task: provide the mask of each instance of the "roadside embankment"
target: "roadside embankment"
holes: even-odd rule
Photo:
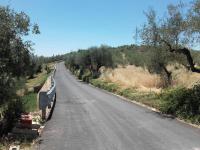
[[[103,89],[118,95],[122,96],[130,101],[138,103],[140,105],[147,107],[164,115],[170,116],[172,118],[176,118],[184,121],[195,126],[200,127],[200,118],[199,107],[200,105],[198,97],[200,96],[200,92],[199,91],[200,87],[197,85],[190,89],[182,88],[173,88],[162,90],[162,91],[158,93],[154,91],[150,91],[146,92],[142,91],[138,91],[137,89],[132,87],[126,88],[118,84],[113,82],[100,79],[92,79],[90,83],[95,86],[99,88]]]
[[[113,69],[104,67],[100,68],[101,76],[100,74],[100,79],[114,83],[118,84],[123,87],[126,88],[134,88],[138,90],[138,91],[149,92],[149,91],[160,92],[163,90],[163,84],[160,76],[157,74],[150,73],[147,69],[141,67],[137,67],[133,65],[127,65],[129,66],[122,67],[118,67]],[[177,65],[171,65],[167,67],[170,72],[172,72],[172,83],[171,87],[175,88],[178,87],[183,87],[190,88],[198,82],[200,81],[200,74],[192,72],[188,70],[184,67],[180,65],[176,64]]]

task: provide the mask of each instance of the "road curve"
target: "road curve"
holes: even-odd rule
[[[38,149],[43,150],[119,150],[200,150],[200,129],[194,128],[190,126],[169,118],[165,118],[152,111],[134,104],[121,100],[120,98],[106,92],[93,87],[82,82],[77,81],[65,67],[63,63],[59,63],[57,66],[57,71],[55,77],[57,85],[57,102],[51,120],[47,122],[41,138],[41,143]]]

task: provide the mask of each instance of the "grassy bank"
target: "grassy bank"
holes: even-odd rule
[[[138,102],[154,108],[155,108],[163,113],[172,115],[179,118],[191,123],[195,124],[200,125],[200,98],[198,98],[200,95],[200,90],[199,86],[195,86],[195,87],[191,89],[181,88],[176,88],[166,89],[161,92],[162,93],[148,92],[140,92],[138,91],[134,88],[124,88],[118,84],[103,80],[99,79],[93,79],[92,81],[91,79],[91,84],[95,86],[103,89],[108,91],[122,96],[129,99],[130,100]]]
[[[26,91],[22,97],[22,101],[24,105],[25,112],[33,112],[38,110],[37,105],[37,94],[47,79],[50,73],[53,69],[55,64],[53,63],[49,63],[48,65],[47,63],[48,70],[45,69],[45,68],[39,73],[35,75],[33,79],[28,79],[25,84],[25,88],[28,89],[24,91]]]
[[[21,97],[23,105],[24,105],[24,111],[27,112],[33,112],[38,110],[37,105],[37,94],[40,89],[43,85],[47,79],[49,74],[45,71],[44,71],[40,73],[36,75],[35,74],[35,78],[27,80],[26,85],[26,89],[24,95]]]
[[[34,89],[34,87],[39,86],[45,82],[48,76],[48,73],[45,71],[42,72],[36,75],[35,76],[33,79],[28,79],[26,83],[26,88],[30,90]]]
[[[147,105],[151,107],[153,107],[157,109],[160,109],[161,102],[162,102],[157,93],[153,92],[140,92],[138,91],[134,88],[124,88],[119,85],[115,83],[114,83],[99,79],[93,79],[92,81],[91,79],[91,84],[95,86],[103,89],[116,94],[127,98],[130,100],[134,101]]]
[[[24,104],[24,108],[25,112],[33,112],[38,110],[37,105],[37,93],[31,92],[28,93],[22,97],[22,103]]]
[[[16,89],[16,93],[20,98],[22,102],[23,106],[25,112],[30,112],[37,111],[37,94],[40,89],[43,85],[47,79],[50,73],[53,69],[54,67],[54,63],[50,63],[43,66],[42,72],[35,74],[33,78],[29,79],[23,78],[19,78],[19,79],[16,83],[15,87]],[[3,113],[7,108],[7,103],[3,104],[5,105],[0,105],[0,120],[4,118],[4,113]],[[49,67],[48,68],[48,70],[47,70],[45,66]]]

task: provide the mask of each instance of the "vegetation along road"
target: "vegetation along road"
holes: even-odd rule
[[[104,91],[100,90],[82,82],[77,81],[73,75],[65,68],[64,63],[59,63],[57,66],[57,70],[55,78],[57,83],[57,100],[54,112],[50,121],[48,121],[41,138],[41,144],[39,145],[39,149],[48,149],[87,150],[196,150],[200,149],[200,130],[172,119],[163,117],[156,113],[150,110],[128,102]]]

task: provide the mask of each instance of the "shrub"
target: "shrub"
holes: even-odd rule
[[[83,81],[88,83],[89,81],[92,77],[92,75],[89,69],[86,69],[82,76],[81,77]]]
[[[37,66],[36,74],[37,73],[41,73],[42,71],[42,65],[41,64]]]
[[[8,130],[9,132],[17,121],[21,114],[24,110],[24,109],[21,99],[18,98],[14,100],[9,102],[8,105],[8,106],[4,113],[5,113],[4,117],[6,121],[6,125],[5,134]]]
[[[161,96],[163,97],[161,97],[164,101],[161,107],[162,112],[169,114],[171,114],[175,115],[177,110],[182,106],[185,100],[186,98],[187,100],[187,96],[188,92],[187,89],[183,88],[178,88],[176,89],[175,89],[168,91]]]
[[[45,69],[48,75],[51,71],[51,70],[47,64],[45,67]]]
[[[161,106],[161,111],[164,113],[170,114],[186,119],[191,120],[191,121],[196,123],[200,123],[200,85],[195,85],[192,89],[180,88],[178,88],[168,92],[162,96],[164,102],[163,103]]]

